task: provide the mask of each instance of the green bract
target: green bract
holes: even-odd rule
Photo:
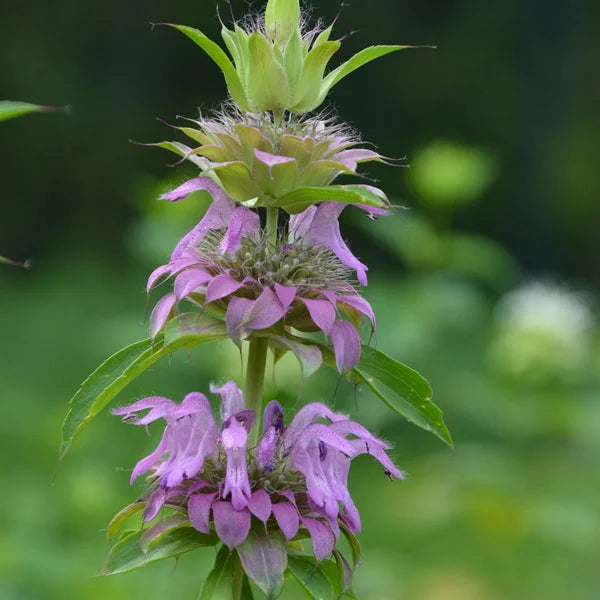
[[[253,28],[243,28],[236,23],[233,29],[228,29],[224,24],[221,34],[233,62],[221,48],[201,32],[188,26],[169,24],[189,37],[207,53],[222,71],[232,98],[242,110],[252,112],[273,111],[278,114],[286,111],[301,114],[315,110],[322,104],[329,91],[342,79],[365,64],[389,53],[411,47],[403,45],[382,45],[366,48],[325,76],[325,71],[331,59],[341,46],[341,41],[330,41],[332,26],[319,33],[317,29],[304,32],[299,0],[269,0],[263,18]]]

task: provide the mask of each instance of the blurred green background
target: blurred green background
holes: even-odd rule
[[[330,402],[394,442],[396,462],[410,475],[406,482],[391,484],[366,456],[356,461],[350,481],[363,518],[365,562],[357,574],[356,589],[360,600],[593,600],[600,597],[600,480],[597,469],[600,446],[600,338],[598,325],[600,193],[597,160],[600,131],[600,39],[597,32],[600,4],[581,0],[506,2],[380,0],[354,3],[339,17],[338,34],[361,29],[345,42],[344,57],[372,42],[438,44],[438,50],[408,51],[379,60],[339,85],[331,100],[336,111],[388,156],[407,156],[411,169],[373,168],[369,171],[402,209],[398,216],[372,223],[348,209],[343,226],[352,247],[372,268],[366,295],[378,314],[377,347],[422,372],[431,382],[456,442],[455,451],[391,414],[376,398],[343,382],[335,395],[336,376],[324,372],[308,382],[302,399]],[[84,432],[53,481],[60,427],[68,398],[91,369],[118,348],[146,336],[144,282],[149,271],[164,261],[179,235],[196,222],[207,204],[201,195],[177,206],[156,203],[158,195],[193,174],[189,167],[167,168],[172,156],[127,142],[172,139],[172,132],[160,122],[215,107],[225,94],[218,71],[191,42],[171,31],[150,28],[149,22],[169,21],[198,26],[215,39],[219,33],[213,3],[188,0],[86,3],[15,0],[0,3],[0,97],[48,104],[71,104],[72,115],[35,115],[0,126],[2,204],[0,255],[34,260],[31,272],[0,266],[0,290],[3,499],[0,510],[0,597],[4,600],[178,598],[194,600],[214,556],[210,548],[130,574],[109,578],[94,577],[103,563],[105,524],[140,492],[128,486],[128,470],[157,441],[105,414]],[[239,358],[230,345],[220,344],[177,355],[142,377],[118,399],[122,402],[159,393],[179,400],[186,391],[206,389],[210,379],[239,378]],[[286,359],[268,385],[269,396],[281,398],[291,412],[298,407],[299,370],[293,359]],[[313,1],[314,13],[329,22],[338,11],[338,2]],[[240,16],[247,3],[236,1],[233,8]],[[292,586],[283,598],[301,598]]]

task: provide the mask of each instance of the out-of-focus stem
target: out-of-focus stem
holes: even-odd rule
[[[276,243],[277,239],[278,217],[278,207],[267,207],[266,232],[266,238],[269,243],[273,245]]]

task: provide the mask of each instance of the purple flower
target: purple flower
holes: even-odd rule
[[[291,328],[307,332],[320,331],[331,338],[339,371],[344,372],[355,366],[360,357],[361,342],[357,329],[364,316],[375,330],[375,316],[370,305],[357,291],[352,281],[354,270],[361,284],[366,285],[366,267],[351,252],[341,237],[338,218],[345,204],[325,202],[291,218],[287,235],[280,231],[275,243],[266,239],[260,227],[258,215],[249,209],[237,206],[211,179],[200,177],[171,192],[168,197],[175,199],[199,189],[211,191],[214,200],[203,219],[177,246],[169,263],[158,268],[150,275],[147,286],[148,293],[164,278],[174,278],[173,288],[157,302],[150,319],[150,333],[154,337],[177,311],[181,301],[187,300],[211,313],[224,314],[228,335],[238,343],[259,331],[268,333],[272,345],[295,351],[311,370],[317,368],[321,361],[320,351],[314,346],[307,350],[302,340],[291,336]]]
[[[280,529],[287,540],[294,539],[303,526],[313,540],[313,552],[319,561],[330,555],[336,544],[342,523],[356,533],[361,527],[359,514],[348,490],[348,474],[352,459],[361,454],[370,454],[381,464],[387,476],[404,477],[387,455],[388,445],[357,423],[319,403],[308,404],[299,411],[286,429],[281,406],[275,400],[269,403],[264,412],[262,438],[256,446],[248,446],[248,434],[254,425],[255,413],[237,403],[243,396],[232,381],[220,388],[212,388],[222,399],[221,415],[226,418],[218,429],[206,397],[199,393],[188,394],[181,405],[161,397],[151,397],[114,411],[126,421],[143,426],[160,419],[167,421],[164,434],[155,451],[137,463],[132,474],[132,482],[145,472],[151,489],[145,496],[145,521],[153,520],[165,504],[185,510],[193,527],[204,534],[215,534],[230,548],[239,546],[247,537],[253,520]]]

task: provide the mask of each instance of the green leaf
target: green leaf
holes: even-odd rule
[[[176,29],[183,33],[201,48],[215,63],[223,73],[228,89],[233,99],[243,110],[248,111],[249,109],[244,88],[237,72],[234,66],[221,47],[200,31],[194,28],[187,26],[168,23],[163,23],[160,25],[165,25]]]
[[[141,545],[142,531],[133,532],[123,538],[110,550],[103,574],[112,575],[127,572],[140,568],[157,561],[173,557],[177,557],[196,548],[211,546],[215,544],[215,539],[200,533],[191,527],[187,527],[174,530],[164,535],[144,553]]]
[[[213,568],[205,581],[198,600],[210,600],[214,598],[218,600],[224,600],[232,598],[232,553],[224,544],[217,554]]]
[[[297,214],[302,212],[307,209],[310,205],[326,201],[341,202],[351,204],[358,204],[379,207],[385,207],[386,203],[381,199],[371,193],[366,194],[359,190],[364,189],[357,186],[331,186],[327,187],[304,187],[298,188],[280,197],[277,202],[278,206],[290,214]]]
[[[301,75],[304,58],[302,39],[299,31],[295,31],[292,35],[286,47],[284,55],[284,64],[285,70],[290,86],[291,91],[293,94],[295,90]]]
[[[269,599],[276,598],[280,595],[283,584],[283,578],[287,565],[287,555],[285,537],[279,532],[268,532],[264,531],[251,531],[245,541],[236,549],[246,573]]]
[[[247,88],[249,101],[254,111],[275,110],[283,110],[289,106],[291,99],[291,93],[289,83],[285,71],[274,55],[273,48],[266,38],[256,32],[249,37],[249,48],[250,60],[248,70],[248,83]]]
[[[315,600],[334,600],[337,596],[335,589],[336,587],[323,569],[312,556],[303,556],[288,555],[288,572],[292,574],[311,598]]]
[[[147,553],[150,548],[156,545],[168,534],[178,529],[186,527],[189,528],[191,525],[186,514],[174,513],[163,517],[150,527],[144,530],[140,538],[140,544],[144,553]]]
[[[325,95],[342,79],[351,73],[369,62],[393,52],[414,47],[406,45],[378,45],[366,48],[354,55],[354,56],[327,75],[322,84],[321,93]]]
[[[110,543],[119,531],[131,517],[143,511],[146,505],[146,502],[136,502],[127,506],[117,513],[110,522],[107,527],[107,542]]]
[[[56,107],[44,106],[23,102],[3,100],[4,101],[0,101],[0,122],[37,112],[45,112],[68,111],[68,107]]]
[[[179,324],[176,319],[166,327],[165,338],[169,341],[161,346],[161,339],[155,341],[148,339],[133,344],[121,350],[109,358],[88,377],[70,401],[70,407],[63,424],[61,445],[59,451],[59,461],[63,459],[74,439],[86,425],[114,399],[120,391],[151,366],[181,347],[189,348],[223,338],[226,334],[216,328],[208,333],[191,333],[185,329],[179,329]]]
[[[265,23],[267,31],[272,39],[284,42],[289,39],[293,32],[299,29],[300,23],[300,4],[299,0],[268,0],[265,12]]]
[[[393,359],[384,353],[363,345],[360,359],[353,371],[379,398],[397,413],[422,428],[432,432],[443,441],[449,445],[453,445],[450,434],[443,420],[442,412],[432,401],[433,392],[428,382],[417,372],[405,365]]]
[[[341,45],[339,41],[327,41],[311,49],[304,61],[301,76],[295,91],[291,109],[293,112],[302,113],[312,110],[318,106],[317,102],[321,94],[321,86],[325,68],[333,56],[339,49]]]

